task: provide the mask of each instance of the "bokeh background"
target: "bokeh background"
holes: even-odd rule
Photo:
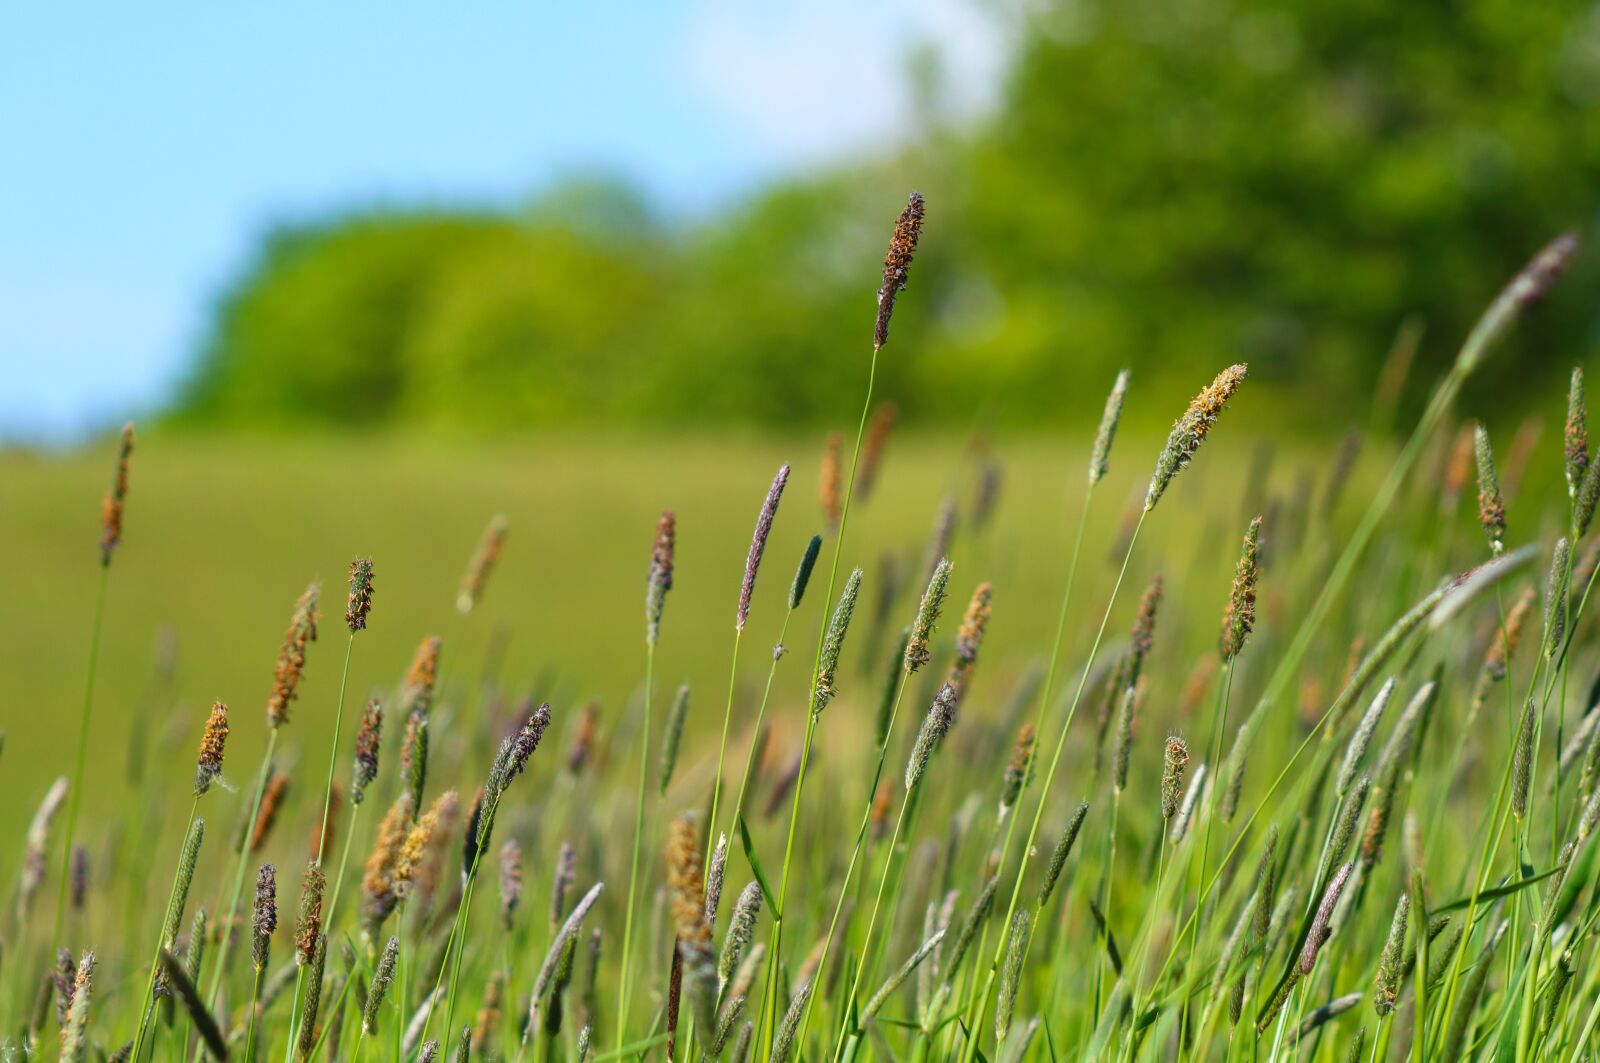
[[[792,4],[686,0],[620,10],[588,4],[471,9],[375,4],[13,10],[0,37],[0,107],[7,194],[0,198],[0,469],[3,560],[7,830],[61,768],[81,689],[111,431],[133,416],[141,438],[107,621],[94,756],[110,772],[130,741],[170,740],[185,748],[213,696],[238,704],[236,732],[250,734],[291,602],[313,578],[336,600],[351,555],[377,558],[379,602],[354,685],[392,685],[422,634],[437,630],[462,670],[494,667],[506,688],[624,707],[639,685],[639,604],[654,514],[677,508],[683,552],[663,675],[719,690],[748,527],[778,462],[797,468],[774,543],[761,639],[776,638],[776,589],[820,518],[816,465],[828,433],[855,427],[883,243],[909,189],[927,195],[930,220],[878,383],[901,413],[880,492],[863,511],[857,563],[916,566],[943,498],[957,501],[964,580],[996,579],[995,668],[1016,675],[1039,649],[1056,582],[1079,497],[1086,441],[1116,370],[1135,374],[1115,491],[1136,493],[1167,422],[1219,367],[1247,359],[1252,377],[1206,471],[1180,484],[1183,512],[1154,534],[1159,556],[1228,555],[1245,504],[1270,490],[1251,479],[1260,439],[1276,440],[1271,490],[1294,491],[1300,469],[1345,452],[1362,476],[1411,418],[1477,312],[1528,254],[1560,229],[1595,230],[1600,170],[1600,8],[1571,0],[1393,4],[1384,0],[896,0]],[[1590,255],[1472,382],[1461,412],[1485,419],[1522,467],[1557,468],[1563,376],[1594,347],[1600,258]],[[510,516],[508,554],[484,609],[465,622],[452,609],[461,569],[488,518]],[[338,653],[323,646],[304,691],[304,749],[323,749]],[[970,520],[979,483],[1003,468],[1001,505],[981,527]],[[1229,573],[1221,563],[1193,579],[1220,603]]]

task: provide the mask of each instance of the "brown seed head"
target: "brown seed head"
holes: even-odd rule
[[[306,660],[308,645],[316,640],[317,634],[319,587],[312,583],[297,601],[275,666],[273,689],[268,701],[266,712],[269,727],[276,729],[287,722],[289,703],[296,699]]]
[[[567,766],[570,773],[574,775],[580,774],[590,758],[598,732],[599,707],[597,702],[589,701],[581,709],[567,757]]]
[[[1025,722],[1020,729],[1013,747],[1003,778],[1000,803],[1002,813],[1016,803],[1028,774],[1032,759],[1036,737],[1034,725]]]
[[[838,529],[842,513],[843,477],[841,456],[842,438],[841,433],[833,432],[826,438],[822,456],[819,477],[819,500],[823,516],[830,529]]]
[[[1162,576],[1158,573],[1152,577],[1141,597],[1130,634],[1126,682],[1131,684],[1141,676],[1144,662],[1153,646],[1153,636],[1164,587]]]
[[[250,838],[248,851],[253,854],[259,850],[272,830],[290,786],[290,777],[288,773],[280,771],[271,776],[264,792]]]
[[[508,522],[506,516],[498,515],[490,520],[482,540],[470,560],[458,594],[457,605],[458,611],[464,614],[469,613],[481,599],[488,578],[501,554],[508,529]]]
[[[874,350],[880,350],[887,343],[890,323],[898,293],[906,287],[909,267],[916,249],[925,215],[925,201],[920,193],[913,192],[896,222],[884,263],[883,283],[878,292],[878,309],[874,332]]]
[[[882,838],[887,832],[889,814],[892,808],[893,788],[891,782],[886,779],[881,782],[872,802],[870,817],[873,834],[875,838]]]
[[[302,879],[302,890],[296,928],[296,947],[295,960],[298,967],[307,964],[316,950],[322,923],[322,905],[326,879],[318,864],[313,861],[308,863]]]
[[[406,896],[416,889],[430,896],[436,883],[446,843],[459,815],[460,804],[457,792],[453,789],[442,792],[411,829],[400,849],[395,871],[395,886],[400,896]]]
[[[889,437],[899,413],[898,406],[892,401],[885,401],[874,410],[867,431],[857,476],[855,494],[864,502],[870,494],[879,473]]]
[[[393,910],[399,898],[396,881],[396,869],[412,823],[414,807],[410,793],[401,793],[381,821],[374,846],[365,865],[362,886],[366,922],[369,930],[376,930]]]
[[[225,746],[229,730],[227,707],[222,701],[216,701],[213,706],[207,721],[199,748],[194,788],[195,797],[204,794],[222,771]]]
[[[100,543],[103,566],[109,566],[113,552],[121,540],[124,504],[128,489],[129,464],[134,444],[134,426],[129,422],[123,428],[120,436],[117,462],[112,485],[104,500],[102,508],[102,519],[103,531]]]
[[[1444,472],[1440,500],[1441,513],[1453,514],[1472,474],[1474,459],[1474,427],[1466,423],[1459,429],[1451,448]]]
[[[686,813],[674,819],[671,825],[666,855],[668,881],[679,946],[686,951],[709,955],[712,939],[712,930],[705,917],[703,862],[698,840],[698,829],[693,814]]]
[[[424,638],[416,651],[403,684],[401,700],[401,711],[409,715],[414,713],[426,716],[431,708],[436,684],[442,641],[439,637],[430,635]]]
[[[955,639],[954,654],[948,681],[955,689],[958,703],[964,698],[971,680],[991,614],[992,585],[985,581],[975,589]]]

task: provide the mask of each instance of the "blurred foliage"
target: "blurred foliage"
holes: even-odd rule
[[[940,125],[936,59],[912,49],[924,118],[899,154],[784,183],[694,223],[662,220],[629,188],[600,181],[556,186],[519,214],[377,211],[280,229],[224,297],[179,413],[185,421],[268,426],[298,422],[498,429],[572,423],[810,423],[834,417],[862,383],[881,248],[907,188],[928,194],[929,226],[882,373],[909,416],[1040,423],[1094,406],[1116,367],[1133,366],[1145,401],[1133,417],[1164,418],[1224,361],[1246,357],[1285,419],[1325,421],[1363,407],[1401,321],[1414,314],[1427,328],[1406,395],[1414,403],[1483,305],[1529,253],[1561,228],[1593,229],[1600,164],[1600,17],[1589,3],[1194,0],[1176,3],[1086,1],[1042,6],[1028,14],[1000,107],[975,127]],[[1555,377],[1588,353],[1598,318],[1582,292],[1600,277],[1594,254],[1478,380],[1477,400],[1524,393],[1530,371]]]

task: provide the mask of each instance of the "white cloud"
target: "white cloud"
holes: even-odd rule
[[[915,103],[908,60],[915,51],[929,48],[938,58],[940,119],[960,121],[985,112],[998,98],[1014,36],[996,5],[974,0],[820,0],[788,5],[768,0],[697,0],[686,25],[683,53],[689,83],[767,158],[778,165],[817,162],[897,139]]]

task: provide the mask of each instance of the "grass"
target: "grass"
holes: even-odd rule
[[[1510,530],[1505,554],[1473,528],[1469,485],[1448,480],[1451,422],[1454,394],[1520,307],[1500,300],[1405,441],[1370,440],[1350,479],[1324,448],[1286,449],[1264,476],[1248,382],[1189,471],[1166,450],[1164,493],[1145,490],[1161,441],[1125,431],[1109,454],[1109,476],[1085,494],[1089,440],[1005,440],[981,455],[959,437],[896,437],[872,495],[854,499],[798,611],[785,608],[793,566],[826,517],[818,509],[818,438],[531,441],[500,448],[389,440],[215,440],[156,433],[137,450],[122,545],[108,578],[79,831],[93,868],[81,911],[51,905],[76,889],[48,877],[1,919],[0,1038],[44,1054],[55,1040],[109,1054],[141,1032],[136,1060],[198,1058],[218,1036],[263,1058],[417,1059],[431,1037],[483,1059],[733,1058],[741,1042],[782,1059],[1438,1059],[1584,1059],[1596,1048],[1600,738],[1556,764],[1584,718],[1600,648],[1587,615],[1590,541],[1565,488],[1558,435],[1499,461]],[[8,715],[0,871],[20,881],[32,808],[75,757],[73,719],[100,581],[93,513],[105,455],[0,456],[13,498],[0,544],[20,565],[0,637],[15,658]],[[316,964],[292,964],[300,877],[325,820],[334,852],[365,861],[400,790],[398,687],[418,640],[443,638],[422,809],[453,786],[464,814],[435,833],[399,828],[411,888],[380,927],[357,889],[302,941]],[[247,940],[211,941],[176,997],[150,1000],[152,941],[169,979],[196,958],[181,928],[204,906],[214,939],[236,885],[277,863],[279,926],[264,980],[256,979]],[[932,567],[925,542],[946,497],[967,515],[983,468],[998,457],[1007,473],[1000,507],[980,526],[957,521],[949,592],[919,668],[888,658]],[[795,644],[771,665],[728,672],[726,634],[756,505],[781,461],[794,466],[739,645]],[[322,580],[322,626],[288,722],[268,739],[261,714],[286,616],[309,578]],[[391,706],[368,812],[330,801],[330,779],[348,786],[352,738],[343,703],[373,695]],[[1238,655],[1219,662],[1218,640],[1246,525],[1264,513],[1255,629]],[[661,510],[677,512],[677,553],[658,646],[641,660],[645,566]],[[845,573],[866,571],[826,712],[812,716],[824,627]],[[1571,607],[1537,610],[1481,712],[1471,709],[1484,658],[1525,587]],[[230,842],[257,798],[262,752],[293,784],[262,851],[240,864]],[[193,751],[213,698],[233,706],[223,784],[192,798]],[[509,516],[507,547],[473,613],[454,609],[462,570],[493,513]],[[730,901],[752,880],[764,898],[735,979],[715,973]],[[671,786],[657,794],[663,699],[683,681],[696,691]],[[375,603],[356,653],[341,622],[347,566],[358,555],[375,559]],[[183,838],[186,808],[207,821],[186,913],[159,890]],[[397,972],[369,1034],[356,1033],[365,992],[390,934],[399,937]],[[1339,771],[1366,704],[1391,676],[1398,687],[1351,779]],[[1021,798],[998,814],[1015,735],[1025,721],[1038,729]],[[701,913],[706,853],[723,830],[730,840],[723,908]],[[985,581],[995,588],[986,636],[957,635],[963,602]],[[522,898],[509,910],[495,869],[508,838],[523,851]],[[541,700],[554,720],[536,751],[507,738]],[[1039,891],[1056,839],[1070,820],[1081,827],[1051,892]],[[601,724],[584,758],[568,754],[590,700]],[[885,552],[905,573],[878,629]],[[556,852],[570,842],[576,878],[550,897]],[[1062,415],[1086,431],[1100,411],[1087,389]],[[1543,571],[1560,534],[1574,538],[1573,570]],[[1137,697],[1106,680],[1136,647]],[[1399,897],[1409,898],[1411,934],[1385,949]],[[1137,594],[1159,574],[1164,592],[1133,631]],[[161,630],[175,633],[176,665],[151,665]],[[1482,578],[1439,592],[1440,581],[1494,559]],[[1395,1009],[1373,1005],[1384,953]],[[752,758],[757,714],[772,727],[766,756]],[[1126,757],[1127,785],[1113,798],[1112,764]],[[1131,729],[1114,725],[1120,704],[1137,706]]]

